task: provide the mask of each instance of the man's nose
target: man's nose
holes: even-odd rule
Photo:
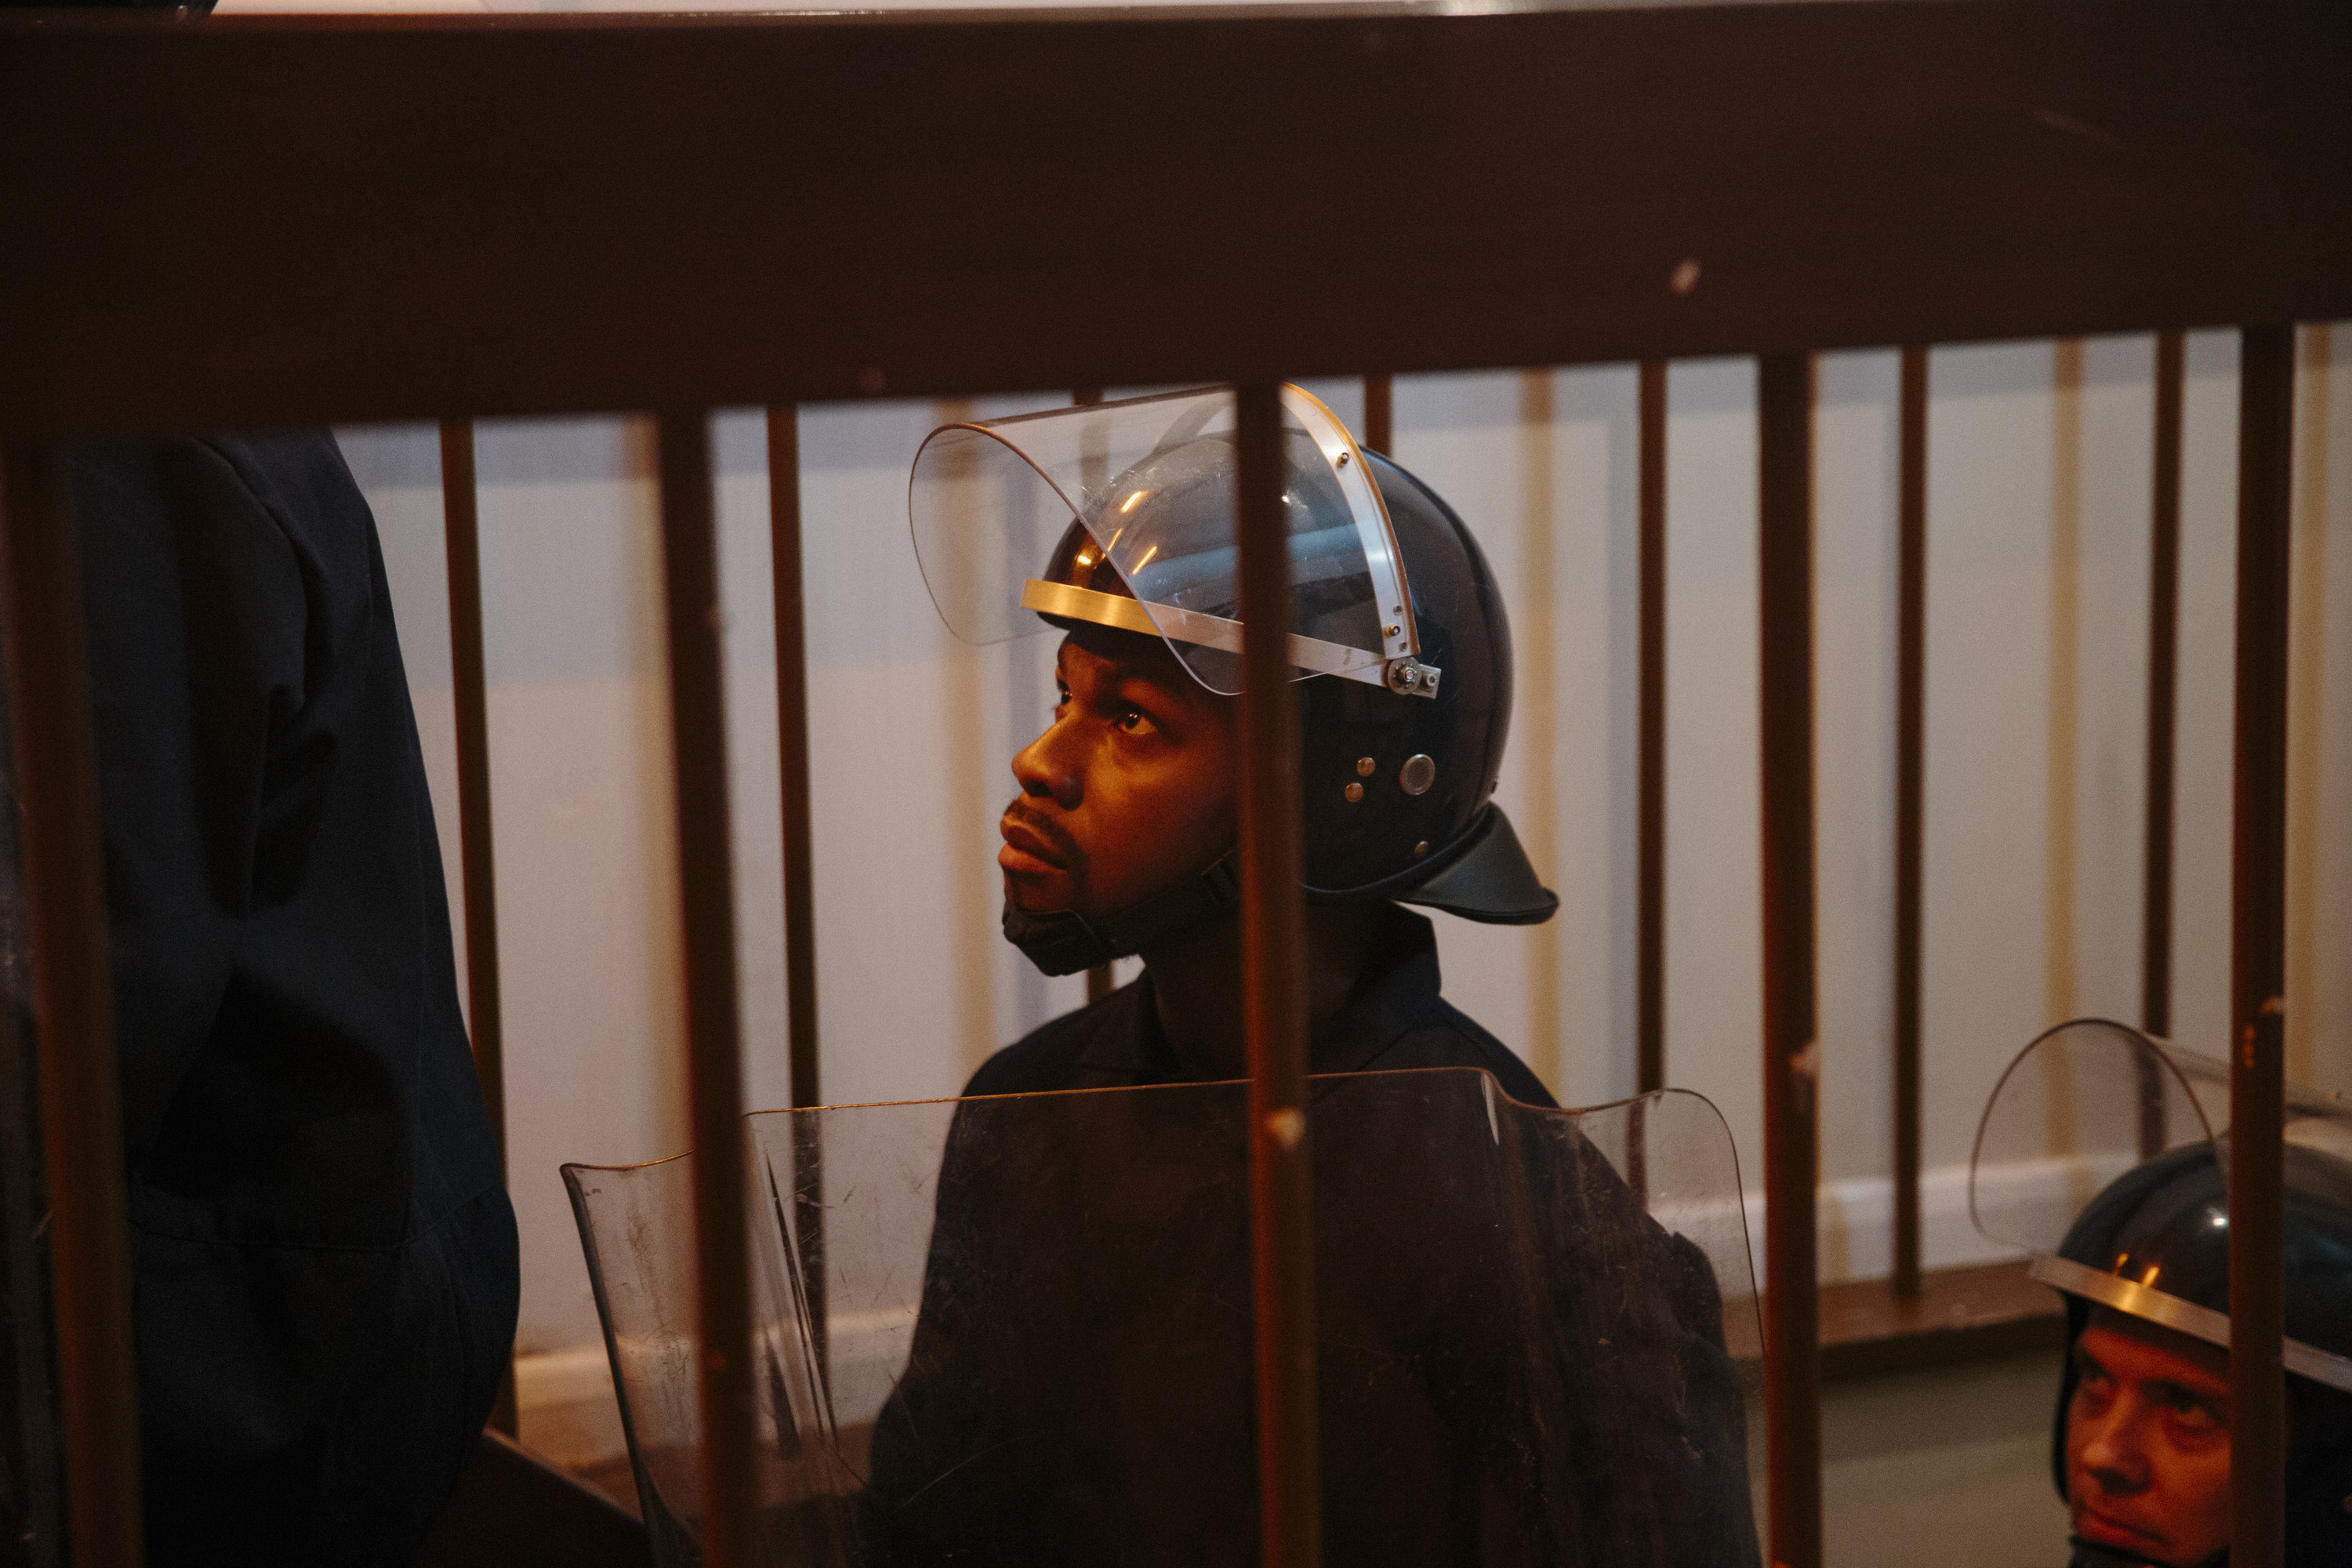
[[[2082,1464],[2110,1495],[2126,1495],[2144,1490],[2148,1484],[2149,1469],[2144,1450],[2141,1411],[2135,1401],[2120,1400],[2103,1416],[2094,1421],[2082,1451]]]
[[[1076,808],[1082,798],[1082,774],[1075,738],[1066,721],[1057,717],[1036,739],[1014,755],[1011,767],[1025,797],[1049,797],[1065,811]]]

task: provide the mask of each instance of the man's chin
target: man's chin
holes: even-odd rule
[[[1063,878],[1021,875],[1007,871],[1003,874],[1003,894],[1006,902],[1024,914],[1038,917],[1069,912],[1072,901]]]

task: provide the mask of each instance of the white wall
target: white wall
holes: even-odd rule
[[[1999,1068],[2042,1026],[2086,1011],[2137,1017],[2151,343],[2137,338],[1938,350],[1931,373],[1926,1013],[1927,1163],[1957,1164]],[[479,462],[513,1183],[524,1238],[523,1350],[593,1379],[596,1321],[556,1165],[647,1160],[683,1147],[677,946],[650,443],[640,423],[606,419],[484,425]],[[803,420],[824,1079],[835,1102],[950,1095],[986,1052],[1080,999],[1079,982],[1040,979],[996,936],[992,820],[1011,788],[1006,759],[1045,714],[1042,638],[1005,650],[966,649],[939,626],[913,563],[903,510],[908,461],[941,407],[879,402],[806,410]],[[1502,799],[1563,901],[1559,919],[1531,932],[1439,919],[1448,993],[1511,1043],[1570,1104],[1620,1097],[1632,1088],[1635,374],[1606,368],[1406,379],[1397,385],[1397,455],[1462,511],[1510,589],[1522,676]],[[1668,1077],[1712,1096],[1729,1117],[1751,1184],[1759,1173],[1753,372],[1747,361],[1677,363],[1669,381]],[[1817,679],[1826,1272],[1881,1271],[1889,1111],[1895,368],[1891,353],[1826,356],[1820,371]],[[2352,330],[2304,334],[2293,667],[2290,1072],[2328,1087],[2352,1078]],[[2218,1049],[2226,1016],[2235,338],[2193,338],[2188,390],[2175,1018],[2183,1043]],[[718,424],[748,1098],[757,1106],[786,1099],[764,427],[756,413]],[[341,432],[382,530],[453,883],[458,875],[437,457],[429,427]],[[1360,392],[1337,382],[1317,387],[1352,422]]]

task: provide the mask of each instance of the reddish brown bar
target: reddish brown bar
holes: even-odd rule
[[[2158,325],[2352,315],[2352,96],[2342,89],[2352,18],[2342,6],[2168,5],[2156,26],[2143,0],[1796,3],[1539,7],[1445,16],[1442,7],[1028,16],[219,17],[190,28],[162,16],[0,20],[0,202],[13,243],[0,247],[0,426],[21,437],[126,428],[263,428],[293,421],[742,404],[1381,371],[1393,374],[2142,330]],[[1331,215],[1362,216],[1334,171],[1379,170],[1377,247],[1334,260]],[[971,331],[972,288],[984,279],[991,313],[1020,331]],[[693,289],[678,289],[677,250],[652,237],[695,234]],[[1135,191],[1154,192],[1152,236],[1134,225]],[[1220,105],[1223,135],[1196,134],[1202,104]]]
[[[469,1026],[477,1074],[505,1170],[507,1149],[497,913],[474,429],[471,421],[448,420],[439,426],[450,632]],[[510,1365],[492,1410],[489,1426],[510,1436],[517,1431],[514,1378]]]
[[[1295,698],[1286,651],[1289,622],[1289,566],[1282,511],[1279,406],[1276,384],[1255,381],[1238,389],[1239,537],[1244,645],[1242,708],[1245,762],[1242,819],[1244,986],[1247,1043],[1262,1557],[1266,1568],[1317,1568],[1321,1563],[1310,1191],[1305,1093],[1306,1026],[1300,809],[1296,773]]]
[[[712,1568],[751,1568],[756,1562],[755,1414],[751,1361],[741,1091],[716,529],[707,416],[698,411],[663,414],[657,427],[684,952],[698,1276],[703,1561]]]
[[[2245,329],[2242,338],[2232,871],[2230,1268],[2232,1568],[2283,1568],[2284,1393],[2282,1365],[2284,1294],[2282,1248],[2285,830],[2294,330],[2290,325]]]
[[[1087,995],[1089,1004],[1104,1000],[1115,988],[1115,975],[1111,964],[1091,966],[1086,973]],[[1082,406],[1099,405],[1103,400],[1104,393],[1098,386],[1076,389],[1072,395],[1073,405]],[[1087,474],[1084,481],[1090,484],[1097,481],[1099,475]]]
[[[1925,711],[1927,350],[1910,346],[1901,353],[1899,411],[1897,685],[1894,991],[1894,1142],[1895,1222],[1893,1289],[1897,1297],[1915,1298],[1920,1294],[1921,1031],[1920,991]]]
[[[2178,662],[2178,623],[2184,367],[2184,334],[2175,331],[2157,335],[2147,695],[2145,776],[2142,1028],[2160,1038],[2169,1037]],[[2155,1063],[2141,1062],[2139,1150],[2144,1160],[2159,1152],[2165,1142],[2163,1099]]]
[[[1386,374],[1364,377],[1365,413],[1362,443],[1367,449],[1387,456],[1391,455],[1393,437],[1393,378]]]
[[[1638,500],[1639,563],[1637,737],[1637,1093],[1664,1087],[1664,976],[1665,747],[1665,489],[1667,365],[1661,360],[1640,365],[1638,407],[1639,491]]]
[[[1799,353],[1759,360],[1759,617],[1764,1098],[1767,1225],[1766,1375],[1771,1558],[1785,1568],[1819,1568],[1822,1558],[1820,1373],[1815,1219],[1817,1144],[1811,673],[1811,359]]]
[[[780,795],[790,1102],[796,1109],[822,1105],[813,875],[813,826],[797,407],[787,405],[768,410],[767,428],[780,758]],[[795,1129],[793,1145],[795,1233],[819,1366],[828,1365],[823,1158],[819,1125],[805,1118]]]
[[[798,412],[795,406],[779,406],[767,414],[780,763],[790,1091],[793,1107],[821,1105],[813,879],[813,830],[804,596],[798,458]]]
[[[23,875],[33,940],[33,984],[69,1526],[75,1568],[136,1568],[143,1560],[140,1458],[117,1079],[97,787],[78,547],[68,483],[56,450],[15,445],[0,450],[0,625],[6,632],[6,679],[16,786],[24,817]]]
[[[440,435],[457,773],[469,1017],[475,1063],[504,1163],[506,1144],[497,920],[474,430],[470,421],[443,421]]]

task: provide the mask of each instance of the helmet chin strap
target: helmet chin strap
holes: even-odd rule
[[[1055,977],[1077,973],[1136,954],[1142,946],[1210,924],[1239,907],[1238,851],[1230,851],[1202,871],[1182,879],[1112,913],[1091,921],[1067,910],[1037,915],[1022,910],[1007,896],[1002,918],[1003,933],[1044,973]]]
[[[2070,1568],[2225,1568],[2229,1554],[2226,1547],[2194,1564],[2177,1565],[2140,1553],[2126,1552],[2074,1536],[2069,1540],[2073,1549]]]

